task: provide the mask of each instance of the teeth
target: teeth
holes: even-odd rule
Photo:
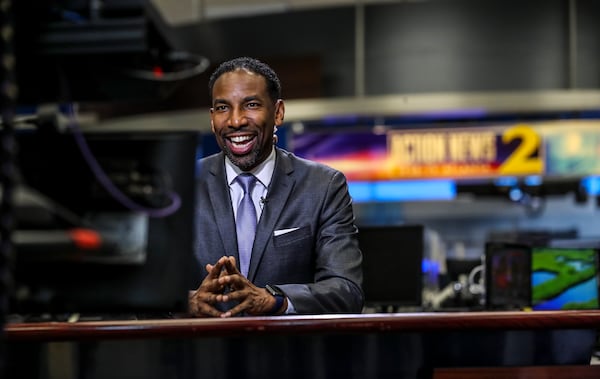
[[[232,142],[237,143],[241,143],[246,142],[252,139],[252,136],[235,136],[230,138]]]

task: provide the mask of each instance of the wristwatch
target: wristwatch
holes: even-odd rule
[[[285,295],[281,289],[276,286],[268,285],[268,283],[265,287],[265,288],[271,295],[275,297],[276,302],[275,305],[271,311],[266,314],[268,315],[275,315],[280,310],[283,305],[285,299]]]

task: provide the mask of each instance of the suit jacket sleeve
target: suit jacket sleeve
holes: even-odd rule
[[[314,213],[313,224],[313,246],[314,268],[312,280],[301,284],[295,283],[279,285],[291,301],[297,313],[302,314],[341,313],[361,313],[364,299],[362,288],[362,255],[359,249],[351,198],[349,194],[346,180],[343,174],[333,169],[317,167],[309,171],[309,178],[296,180],[296,196],[290,196],[302,203],[304,208],[301,212]],[[288,203],[293,209],[297,206],[291,199]],[[286,227],[285,223],[279,227]]]

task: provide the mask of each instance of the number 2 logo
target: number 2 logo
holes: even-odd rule
[[[520,142],[516,149],[499,168],[499,173],[506,175],[519,175],[542,174],[544,166],[541,151],[541,138],[537,132],[532,128],[526,125],[521,124],[507,129],[502,135],[502,142],[506,145],[519,138]]]

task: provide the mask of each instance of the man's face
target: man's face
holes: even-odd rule
[[[265,78],[252,72],[241,69],[232,72],[228,72],[219,77],[214,84],[212,94],[213,102],[210,111],[211,124],[212,130],[220,147],[233,163],[241,169],[245,171],[251,170],[264,161],[272,151],[274,128],[282,124],[284,115],[284,108],[283,101],[279,99],[275,102],[269,97]]]

